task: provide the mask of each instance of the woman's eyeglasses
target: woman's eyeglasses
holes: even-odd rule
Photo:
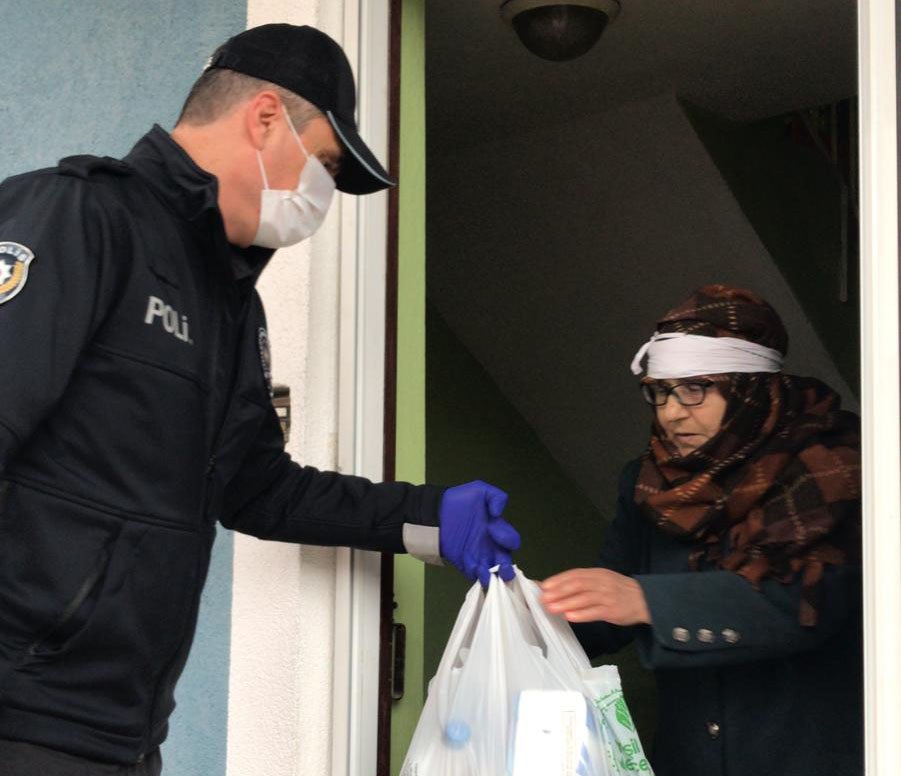
[[[641,384],[640,388],[643,397],[648,404],[659,407],[665,406],[671,393],[682,406],[696,406],[702,404],[705,399],[708,388],[714,385],[713,381],[705,380],[703,381],[690,381],[669,385],[658,382]]]

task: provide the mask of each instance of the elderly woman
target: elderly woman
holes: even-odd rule
[[[638,354],[632,368],[639,375],[645,355],[648,367],[639,387],[654,416],[649,448],[622,473],[616,516],[608,528],[598,568],[567,570],[543,582],[544,606],[572,622],[589,656],[608,654],[635,640],[642,663],[655,672],[659,698],[659,722],[651,760],[657,776],[839,776],[862,774],[859,555],[860,495],[858,418],[839,409],[840,397],[819,381],[782,373],[788,334],[771,306],[747,290],[709,285],[660,320],[654,337]]]

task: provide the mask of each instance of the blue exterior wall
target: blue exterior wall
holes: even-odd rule
[[[78,153],[120,156],[155,122],[170,130],[188,90],[217,44],[246,27],[246,0],[0,0],[0,17],[4,42],[0,75],[0,177],[54,164],[62,156]],[[216,776],[225,775],[230,634],[232,536],[229,532],[220,531],[204,596],[197,638],[191,658],[177,693],[178,704],[164,750],[165,776]]]

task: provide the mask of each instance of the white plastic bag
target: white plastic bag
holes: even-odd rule
[[[486,594],[478,582],[468,591],[435,676],[429,684],[428,695],[400,776],[620,776],[631,773],[651,774],[622,694],[616,666],[593,668],[564,618],[549,615],[540,602],[540,588],[516,569],[516,579],[506,584],[493,575]]]

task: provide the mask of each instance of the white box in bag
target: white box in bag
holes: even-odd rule
[[[579,692],[556,690],[525,690],[520,693],[516,714],[512,776],[573,776],[577,774],[587,731],[585,722],[587,712],[585,699]]]

